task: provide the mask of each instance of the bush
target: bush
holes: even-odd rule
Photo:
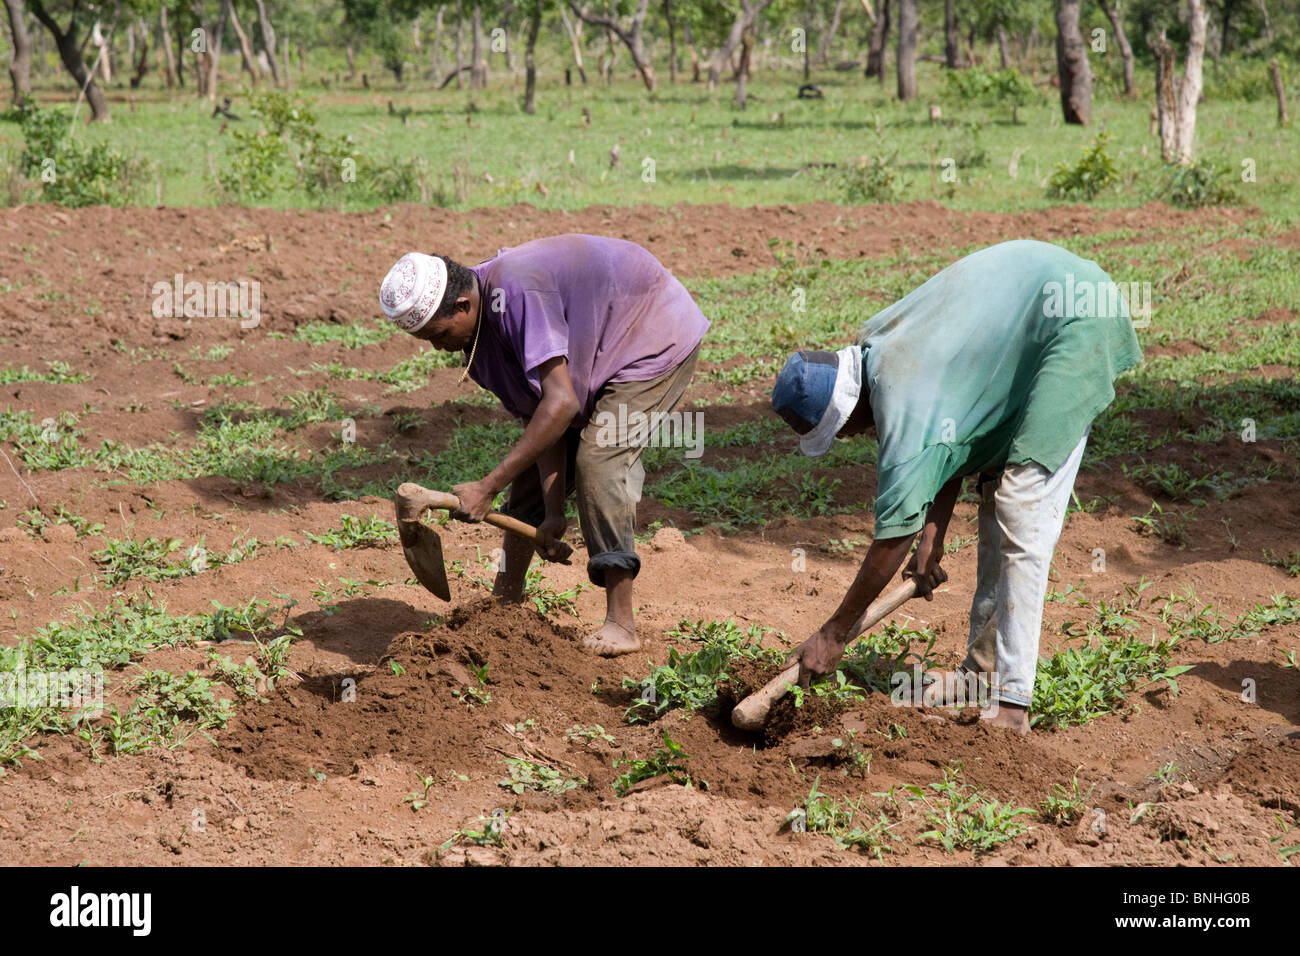
[[[841,171],[841,178],[846,203],[886,203],[895,201],[901,189],[897,171],[894,167],[895,152],[887,155],[882,152],[871,156],[861,156],[849,161]]]
[[[105,143],[82,144],[72,138],[70,113],[61,109],[40,109],[31,100],[11,110],[8,116],[17,121],[24,135],[25,147],[18,161],[19,171],[31,181],[42,183],[42,199],[74,207],[97,204],[121,206],[131,201],[140,177],[148,165],[144,160],[129,157]]]
[[[1060,162],[1049,180],[1048,194],[1050,198],[1091,200],[1105,188],[1117,181],[1118,175],[1113,160],[1106,150],[1109,133],[1101,132],[1093,141],[1090,146],[1085,148],[1079,162],[1072,168]]]
[[[950,93],[962,101],[991,105],[1010,106],[1013,123],[1018,123],[1017,109],[1034,101],[1040,97],[1037,87],[1020,72],[1012,68],[992,72],[979,67],[972,67],[964,70],[950,70],[945,73]]]
[[[1236,204],[1240,198],[1226,180],[1234,172],[1230,166],[1206,159],[1185,166],[1172,164],[1165,168],[1159,197],[1171,205],[1194,208],[1210,205]]]
[[[257,127],[232,129],[232,147],[226,168],[217,176],[222,188],[239,201],[267,201],[278,191],[301,189],[318,199],[338,195],[345,188],[386,202],[430,200],[429,164],[423,157],[397,162],[387,167],[376,166],[362,156],[348,136],[330,136],[317,129],[318,115],[298,96],[272,90],[252,94],[249,115],[261,122]]]

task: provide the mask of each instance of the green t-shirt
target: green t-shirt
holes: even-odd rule
[[[1114,399],[1114,379],[1142,359],[1124,293],[1095,263],[1045,242],[1017,240],[992,246],[961,259],[867,321],[858,337],[879,443],[875,537],[900,537],[920,530],[937,493],[951,478],[1033,461],[1054,472],[1077,446],[1090,422]]]

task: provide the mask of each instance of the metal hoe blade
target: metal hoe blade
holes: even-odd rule
[[[405,557],[417,580],[430,592],[445,601],[449,601],[451,596],[445,568],[440,536],[430,528],[417,520],[398,520],[399,534]]]

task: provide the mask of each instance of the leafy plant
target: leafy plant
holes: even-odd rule
[[[897,152],[887,153],[882,150],[871,155],[858,156],[846,162],[839,173],[845,202],[850,204],[871,203],[890,203],[897,199],[902,187],[895,164]]]
[[[1046,822],[1059,826],[1072,824],[1082,817],[1086,810],[1087,801],[1091,795],[1093,788],[1083,793],[1076,773],[1069,785],[1055,784],[1052,793],[1039,803],[1039,815]]]
[[[313,542],[330,546],[338,550],[363,547],[379,547],[397,540],[397,530],[395,525],[374,515],[359,518],[344,513],[341,517],[341,528],[331,529],[319,535],[308,533],[306,537]]]
[[[670,647],[667,664],[655,668],[648,676],[639,681],[625,676],[621,687],[640,693],[624,714],[629,722],[645,720],[677,707],[690,711],[712,705],[717,699],[717,685],[729,678],[728,668],[740,660],[777,664],[785,657],[782,651],[761,647],[762,628],[756,624],[743,631],[733,620],[708,622],[684,620],[668,636],[701,641],[699,650],[684,654]]]
[[[668,776],[673,783],[692,786],[691,776],[680,762],[691,759],[681,746],[669,736],[667,732],[662,732],[661,736],[664,746],[657,749],[649,759],[615,760],[613,765],[616,770],[619,766],[629,767],[613,782],[613,788],[619,797],[625,797],[636,783],[660,776]]]
[[[1086,723],[1103,715],[1120,712],[1127,704],[1129,693],[1163,683],[1175,697],[1178,693],[1177,677],[1192,669],[1193,665],[1170,666],[1169,657],[1178,640],[1174,639],[1145,643],[1126,633],[1115,635],[1095,634],[1083,647],[1073,647],[1058,651],[1050,659],[1039,659],[1034,688],[1032,724],[1037,727],[1064,727]]]
[[[972,788],[960,779],[961,764],[944,769],[944,780],[928,785],[935,795],[929,796],[919,787],[912,792],[927,808],[926,822],[933,828],[921,834],[921,839],[937,842],[949,853],[967,849],[978,855],[985,853],[1025,832],[1029,828],[1018,817],[1034,814],[1029,808],[1011,806],[988,797],[979,788]]]
[[[497,782],[499,786],[518,794],[531,790],[554,795],[559,795],[587,784],[586,777],[568,777],[562,771],[544,764],[536,764],[520,758],[507,758],[505,762],[510,770],[509,778]]]
[[[794,830],[803,830],[830,835],[840,849],[855,848],[868,853],[880,860],[885,852],[894,852],[891,841],[899,843],[900,839],[893,831],[895,825],[883,811],[869,824],[864,825],[861,821],[865,815],[862,808],[863,797],[856,801],[846,798],[834,799],[819,790],[820,777],[816,777],[802,807],[787,815],[786,822]]]
[[[1061,162],[1049,179],[1048,194],[1049,198],[1090,200],[1118,180],[1118,174],[1112,158],[1106,149],[1109,139],[1109,132],[1101,132],[1084,151],[1079,161],[1073,167]]]
[[[132,200],[147,164],[143,160],[129,157],[105,143],[80,144],[75,138],[70,114],[64,109],[42,109],[29,99],[12,110],[24,135],[25,147],[19,159],[19,167],[25,176],[42,184],[42,199],[72,207],[95,205],[125,205]]]
[[[1221,164],[1211,159],[1202,158],[1186,165],[1170,164],[1166,166],[1162,176],[1159,197],[1172,205],[1193,208],[1215,205],[1234,204],[1240,202],[1240,196],[1230,184],[1234,173],[1233,168],[1227,164]]]

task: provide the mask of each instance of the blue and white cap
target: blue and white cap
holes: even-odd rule
[[[852,345],[838,351],[801,351],[791,355],[778,375],[772,394],[772,409],[789,424],[801,437],[800,447],[805,455],[816,458],[829,450],[837,434],[857,406],[862,384],[862,352],[858,346]]]

